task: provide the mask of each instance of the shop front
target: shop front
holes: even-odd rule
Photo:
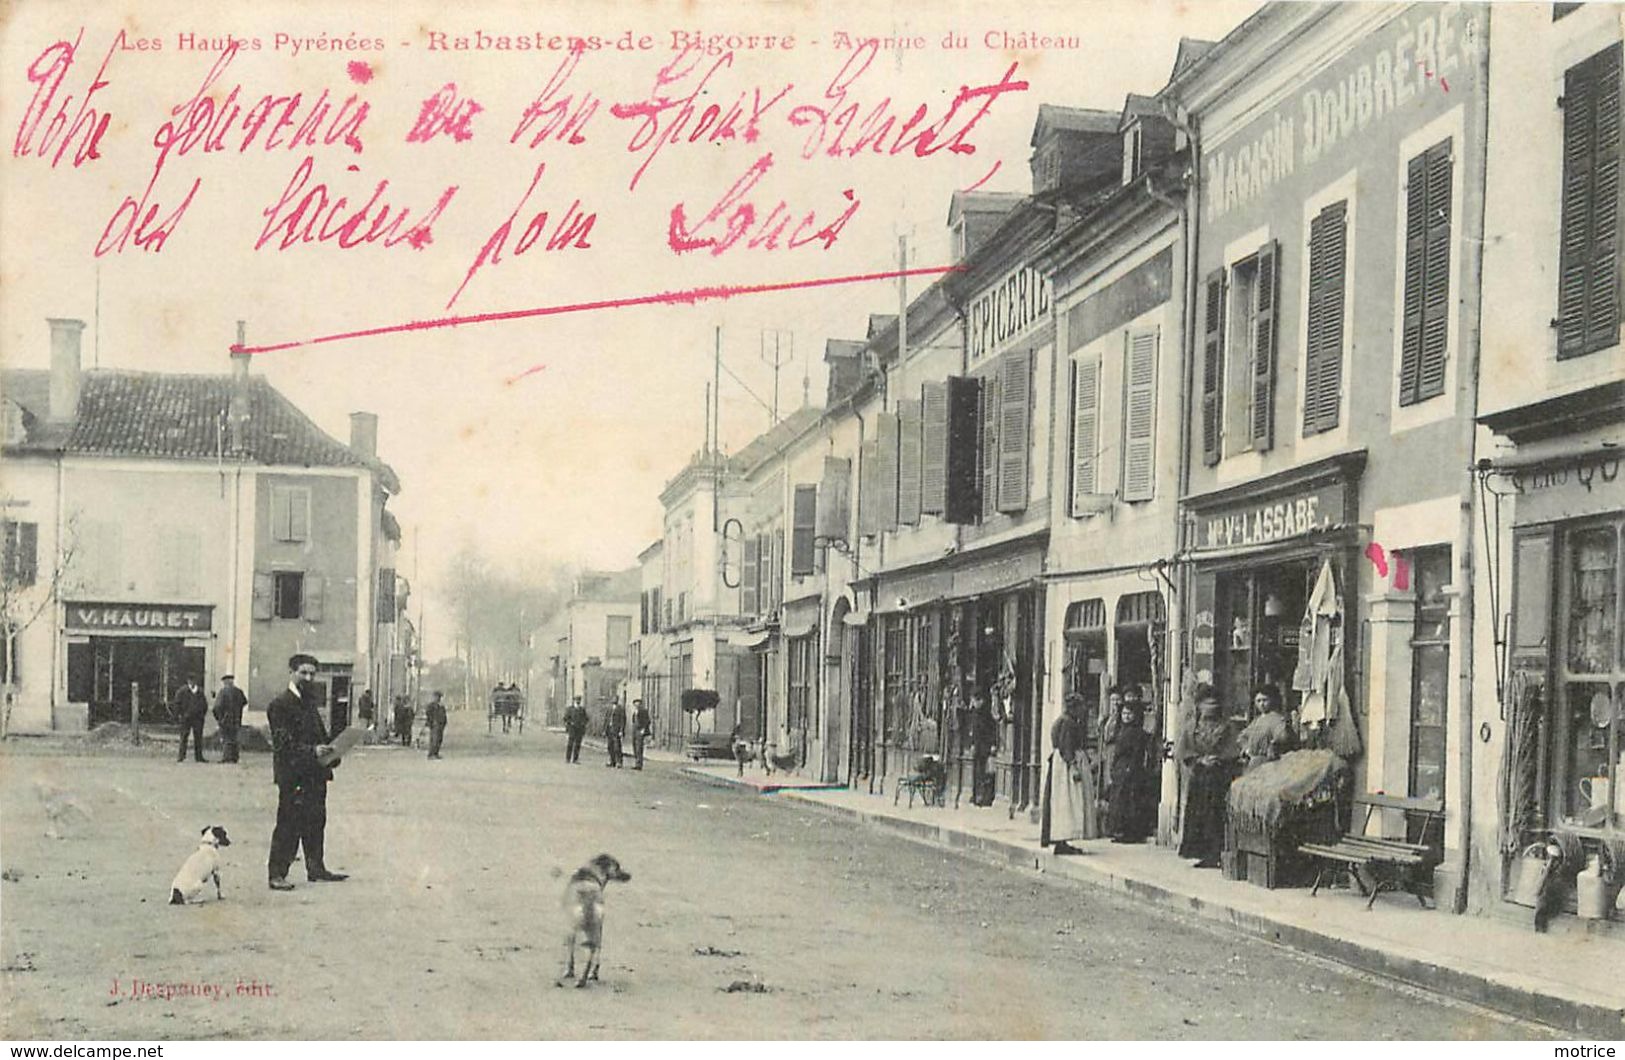
[[[1353,683],[1359,650],[1352,588],[1358,544],[1357,489],[1363,453],[1315,464],[1186,501],[1188,544],[1185,554],[1190,585],[1185,623],[1190,639],[1188,654],[1197,682],[1214,686],[1225,714],[1238,729],[1252,720],[1255,689],[1274,688],[1289,715],[1310,731],[1333,721],[1324,702],[1306,702],[1308,682],[1300,671],[1301,638],[1319,613],[1333,626],[1341,646],[1342,675],[1350,704],[1363,701]]]
[[[1505,736],[1501,749],[1503,893],[1515,897],[1520,869],[1518,853],[1530,842],[1556,839],[1568,861],[1557,907],[1576,912],[1575,872],[1591,867],[1625,879],[1625,626],[1620,622],[1625,610],[1625,486],[1618,447],[1571,441],[1543,456],[1526,455],[1482,467],[1483,497],[1493,513],[1510,511],[1510,586],[1491,586],[1491,599],[1508,618],[1510,633],[1501,653],[1504,669],[1496,677]],[[1625,916],[1615,909],[1591,910],[1593,919]]]
[[[70,601],[64,604],[63,642],[65,647],[67,699],[72,709],[87,711],[91,727],[108,721],[131,722],[137,708],[142,724],[177,725],[171,710],[172,697],[193,676],[208,690],[213,684],[209,670],[209,650],[212,640],[212,605]]]
[[[1042,682],[1042,547],[1031,545],[955,567],[880,576],[876,592],[874,668],[878,781],[917,772],[921,758],[928,755],[944,765],[949,799],[983,807],[1002,801],[1010,814],[1035,808],[1040,794],[1040,690]]]

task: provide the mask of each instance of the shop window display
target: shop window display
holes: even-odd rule
[[[1619,571],[1621,522],[1613,521],[1570,530],[1566,537],[1560,580],[1559,624],[1564,643],[1557,655],[1557,708],[1552,719],[1548,764],[1548,807],[1561,822],[1582,827],[1617,828],[1623,824],[1620,811],[1625,802],[1617,792],[1625,769],[1625,721],[1620,704],[1625,703],[1625,647],[1619,631],[1620,596],[1625,589]]]

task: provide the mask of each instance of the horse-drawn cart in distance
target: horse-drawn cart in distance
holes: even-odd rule
[[[488,705],[488,733],[494,732],[496,724],[500,718],[503,733],[509,733],[517,720],[518,730],[522,735],[525,712],[525,697],[515,684],[510,683],[506,685],[500,684],[493,688],[489,696]]]

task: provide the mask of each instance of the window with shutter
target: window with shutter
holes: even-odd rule
[[[850,533],[850,489],[851,465],[849,459],[825,456],[819,485],[817,515],[815,522],[815,536],[829,540],[846,540]]]
[[[1275,369],[1278,323],[1279,246],[1273,241],[1262,247],[1256,260],[1255,297],[1251,336],[1252,374],[1250,439],[1252,446],[1258,452],[1268,451],[1273,446]]]
[[[921,412],[921,465],[920,508],[923,513],[942,515],[946,506],[948,446],[948,384],[944,382],[927,382],[922,387]]]
[[[881,531],[880,508],[880,483],[878,443],[872,438],[859,445],[859,494],[857,504],[858,513],[857,522],[860,536],[874,536]]]
[[[743,561],[740,582],[740,614],[751,617],[757,613],[757,589],[759,554],[758,549],[758,538],[751,536],[743,539]]]
[[[1154,497],[1155,421],[1155,397],[1159,330],[1131,332],[1127,337],[1124,401],[1124,427],[1122,497],[1125,501],[1147,501]]]
[[[1406,223],[1401,364],[1399,386],[1399,404],[1409,406],[1443,393],[1448,337],[1449,298],[1448,279],[1451,224],[1451,194],[1452,174],[1451,141],[1445,140],[1412,159],[1407,166]]]
[[[1074,360],[1072,367],[1072,457],[1071,514],[1075,517],[1091,514],[1086,498],[1098,492],[1098,419],[1100,363],[1097,359],[1092,358],[1085,360]]]
[[[1006,352],[1000,359],[998,371],[999,382],[998,475],[998,510],[1007,513],[1021,512],[1027,507],[1032,393],[1031,381],[1033,356],[1030,349]]]
[[[981,389],[981,405],[980,502],[981,521],[990,521],[998,509],[997,498],[999,454],[998,437],[999,416],[1001,407],[999,397],[999,378],[995,371],[978,378]]]
[[[304,576],[304,590],[303,617],[306,622],[318,622],[323,620],[325,603],[325,577],[317,573],[311,573]]]
[[[899,420],[895,413],[882,412],[876,416],[876,441],[877,528],[882,531],[894,530],[897,524],[899,493]]]
[[[1303,431],[1305,436],[1331,430],[1339,424],[1345,325],[1345,296],[1347,241],[1347,201],[1340,201],[1323,208],[1311,221],[1309,243],[1309,283],[1304,378]]]
[[[948,447],[946,473],[944,520],[955,524],[967,524],[977,521],[981,510],[979,486],[979,470],[982,438],[980,413],[981,389],[979,380],[971,377],[951,377],[947,380],[948,408]]]
[[[272,538],[284,542],[303,542],[309,537],[310,509],[310,491],[307,487],[272,486],[271,493]]]
[[[898,402],[898,523],[910,526],[919,525],[922,508],[922,411],[920,401],[904,399]]]
[[[815,547],[814,542],[817,499],[817,487],[813,485],[797,485],[794,490],[792,515],[791,562],[791,575],[799,577],[813,574],[815,569]]]
[[[1205,324],[1203,354],[1202,399],[1202,443],[1204,464],[1211,466],[1218,464],[1222,454],[1222,432],[1226,287],[1224,269],[1211,272],[1205,284]]]
[[[773,532],[772,555],[772,570],[769,584],[774,608],[780,607],[783,602],[783,572],[785,560],[785,542],[783,528],[778,528]]]
[[[6,520],[4,524],[4,549],[3,576],[6,584],[19,588],[31,586],[37,581],[37,524]]]
[[[377,623],[386,624],[395,622],[397,610],[396,599],[396,578],[394,568],[380,568],[377,573],[378,586],[376,599],[375,614]],[[639,603],[643,602],[641,594]]]
[[[1558,306],[1558,359],[1565,359],[1613,346],[1619,342],[1620,314],[1620,280],[1618,264],[1620,173],[1622,150],[1620,127],[1621,45],[1617,43],[1566,71],[1563,99],[1563,168]]]
[[[276,593],[273,575],[269,572],[254,572],[252,586],[252,618],[256,620],[268,620],[272,618]]]

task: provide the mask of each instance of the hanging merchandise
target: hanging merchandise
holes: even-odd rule
[[[1328,697],[1334,652],[1340,639],[1339,632],[1342,610],[1330,561],[1325,560],[1322,566],[1307,606],[1302,628],[1306,632],[1300,639],[1299,650],[1300,654],[1299,671],[1308,671],[1308,685],[1299,712],[1300,725],[1308,726],[1323,724],[1331,718],[1337,706]],[[1297,674],[1293,683],[1297,686]]]
[[[1013,722],[1015,718],[1013,700],[1016,682],[1016,673],[1014,663],[1008,652],[1002,652],[1000,672],[992,690],[992,710],[996,719],[1003,722]]]
[[[1342,630],[1335,633],[1335,644],[1328,673],[1327,698],[1332,714],[1332,722],[1329,745],[1332,751],[1346,761],[1358,757],[1362,750],[1362,743],[1346,689]]]

